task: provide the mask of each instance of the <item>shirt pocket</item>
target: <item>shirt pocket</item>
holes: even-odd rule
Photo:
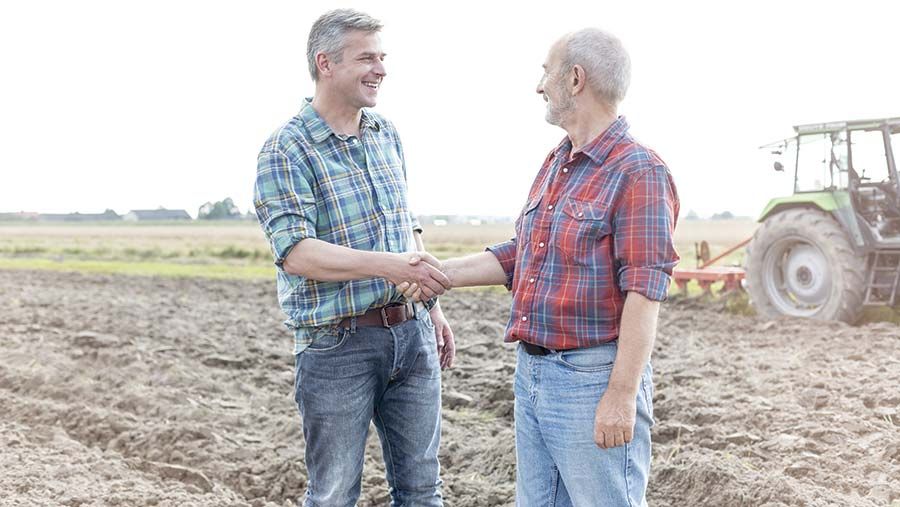
[[[521,215],[515,224],[516,236],[518,240],[524,243],[529,242],[531,234],[534,230],[536,211],[541,201],[541,196],[537,196],[527,202],[523,208]]]
[[[576,265],[594,267],[604,262],[605,257],[602,253],[601,240],[612,232],[608,210],[606,206],[593,202],[583,201],[567,198],[562,208],[562,218],[556,230],[556,244],[564,253],[568,261]]]

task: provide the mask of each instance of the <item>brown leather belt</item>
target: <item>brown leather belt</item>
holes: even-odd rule
[[[345,318],[337,326],[348,329],[352,327],[352,319],[356,318],[356,327],[391,327],[417,317],[414,303],[396,303],[382,307],[369,310],[363,314],[358,316]]]

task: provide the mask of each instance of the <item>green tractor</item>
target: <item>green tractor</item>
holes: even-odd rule
[[[792,196],[772,199],[765,208],[759,220],[761,224],[748,246],[746,258],[746,284],[751,301],[759,314],[769,317],[787,315],[826,320],[856,321],[865,305],[896,305],[900,279],[900,183],[894,154],[900,152],[900,118],[889,118],[794,126],[796,136],[764,147],[794,163],[794,192]],[[775,171],[784,171],[784,165],[776,160]]]

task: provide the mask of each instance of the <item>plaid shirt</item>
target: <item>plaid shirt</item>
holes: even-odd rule
[[[653,300],[661,301],[666,298],[672,270],[679,259],[673,244],[673,235],[679,208],[677,193],[668,169],[655,153],[639,144],[629,135],[627,122],[621,116],[601,135],[571,157],[571,142],[567,137],[546,159],[531,188],[527,202],[516,223],[516,238],[488,248],[499,260],[508,277],[507,287],[513,292],[513,304],[505,338],[508,343],[519,340],[558,350],[587,347],[616,339],[626,291],[635,291]]]
[[[295,353],[299,353],[320,334],[341,320],[402,299],[392,284],[380,278],[340,282],[323,282],[288,274],[282,268],[285,258],[295,244],[308,237],[360,250],[398,252],[413,250],[413,230],[421,230],[408,208],[404,155],[398,134],[390,122],[370,110],[363,109],[359,137],[337,135],[318,114],[307,99],[298,114],[268,138],[259,155],[255,192],[256,214],[273,252],[277,273],[278,300],[289,319],[284,323],[295,331]]]

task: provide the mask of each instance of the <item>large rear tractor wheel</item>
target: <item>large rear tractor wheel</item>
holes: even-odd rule
[[[822,320],[837,320],[854,323],[861,313],[865,287],[866,257],[855,253],[847,235],[838,223],[828,214],[819,210],[804,208],[783,211],[769,217],[756,232],[747,250],[746,276],[751,302],[760,315],[768,317],[783,315],[806,317]]]

